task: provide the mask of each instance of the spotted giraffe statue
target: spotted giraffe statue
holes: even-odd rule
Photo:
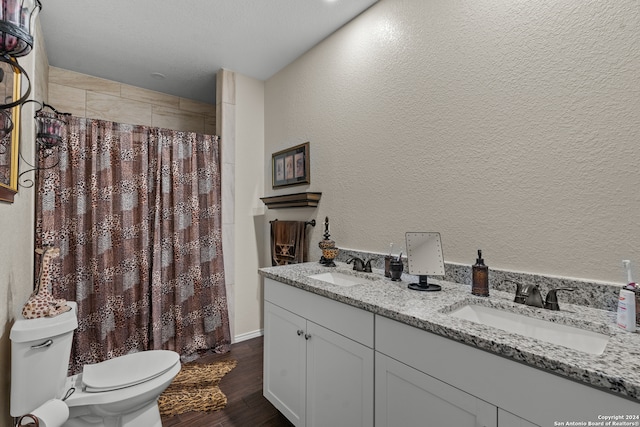
[[[58,257],[60,253],[59,248],[48,247],[44,249],[38,249],[35,251],[41,255],[41,266],[38,281],[38,288],[33,292],[24,306],[22,312],[23,317],[30,319],[45,317],[52,317],[70,310],[72,308],[66,304],[66,300],[62,299],[55,299],[50,292],[50,285],[52,285],[51,268],[51,264],[52,260]]]

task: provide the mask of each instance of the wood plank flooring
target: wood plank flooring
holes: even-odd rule
[[[229,353],[222,355],[208,355],[197,360],[198,363],[211,363],[219,360],[234,359],[238,361],[237,366],[221,380],[219,387],[227,397],[228,402],[226,407],[222,410],[210,413],[202,412],[191,412],[171,417],[162,417],[163,427],[254,427],[292,427],[291,423],[262,396],[263,354],[263,336],[232,345]]]

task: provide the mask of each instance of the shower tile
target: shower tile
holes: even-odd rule
[[[175,96],[128,85],[121,85],[121,97],[124,98],[147,103],[158,106],[162,106],[174,108],[180,108],[180,98]]]
[[[121,84],[117,82],[112,81],[92,76],[55,67],[49,67],[49,82],[80,89],[89,90],[115,96],[120,96],[120,92]]]
[[[82,117],[86,117],[86,91],[82,89],[74,88],[50,82],[48,90],[48,103],[55,106],[58,111],[70,113],[75,116]]]
[[[221,129],[221,159],[222,163],[235,164],[235,140],[236,136],[235,125],[236,120],[235,107],[234,105],[226,104],[222,104],[220,109]]]
[[[179,107],[181,110],[188,111],[196,113],[210,114],[215,112],[215,107],[213,104],[209,104],[194,100],[183,98],[179,98]]]
[[[230,224],[234,223],[235,217],[235,165],[226,163],[222,165],[221,194],[221,206],[222,224]]]
[[[236,100],[236,95],[235,91],[236,87],[235,77],[235,73],[231,71],[225,69],[221,69],[216,75],[217,81],[216,104],[223,103],[235,104]]]
[[[152,111],[152,126],[156,127],[203,133],[204,133],[204,115],[161,106],[153,106]]]
[[[91,91],[87,91],[87,117],[123,123],[152,126],[152,109],[150,104],[144,103],[103,94]]]
[[[216,114],[215,110],[210,113],[206,113],[205,116],[205,128],[204,130],[205,134],[214,135],[216,135]]]

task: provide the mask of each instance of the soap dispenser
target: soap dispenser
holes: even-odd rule
[[[478,257],[475,264],[472,267],[472,294],[479,296],[489,296],[488,271],[488,266],[485,265],[482,256],[482,251],[478,249]]]

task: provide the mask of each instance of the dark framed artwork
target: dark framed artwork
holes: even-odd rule
[[[307,142],[272,154],[272,187],[275,188],[299,185],[310,184],[310,169],[309,146],[309,142]]]

